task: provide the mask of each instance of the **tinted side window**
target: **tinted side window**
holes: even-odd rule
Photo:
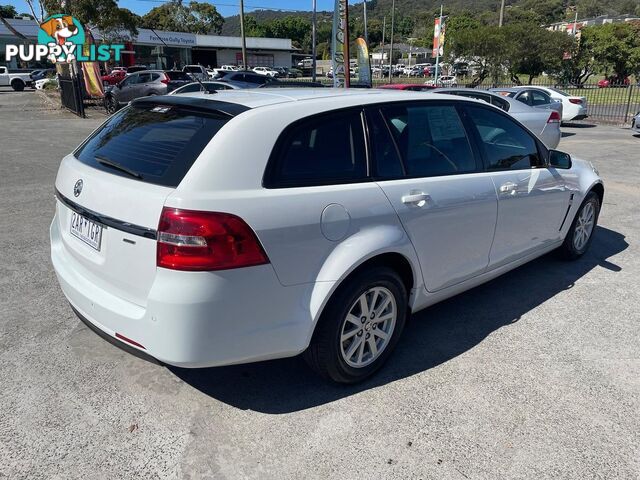
[[[294,124],[281,136],[275,149],[265,179],[265,186],[269,187],[288,186],[288,187],[337,183],[348,183],[364,179],[367,175],[363,128],[360,111],[348,111],[314,117]]]
[[[122,82],[122,86],[130,86],[136,84],[138,81],[138,76],[136,73],[135,75],[131,75],[125,78]]]
[[[530,94],[528,91],[524,91],[526,92],[521,93],[516,99],[521,102],[528,105],[531,105],[531,101]]]
[[[143,73],[138,75],[138,79],[136,83],[141,84],[142,84],[150,82],[151,78],[151,74],[149,73]]]
[[[402,164],[394,141],[383,117],[379,110],[371,110],[367,115],[369,123],[371,143],[372,143],[372,157],[376,178],[383,179],[399,178],[404,175]]]
[[[550,101],[550,97],[544,93],[536,91],[532,91],[531,94],[531,105],[534,106],[545,105],[551,103]]]
[[[487,170],[526,169],[542,165],[536,142],[531,135],[520,126],[503,114],[491,110],[470,105],[467,108],[471,118],[479,134],[487,163]]]
[[[493,105],[498,107],[505,111],[509,111],[510,107],[510,105],[508,101],[504,100],[493,95],[491,97],[491,102]]]
[[[461,120],[454,106],[448,105],[443,106],[433,105],[405,106],[387,106],[383,112],[401,155],[407,175],[413,177],[433,176],[471,172],[476,170],[476,164],[474,156]]]

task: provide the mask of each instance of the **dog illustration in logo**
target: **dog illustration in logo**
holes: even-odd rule
[[[50,55],[47,58],[53,63],[64,61],[69,62],[75,59],[76,55],[70,52],[65,52],[61,53],[61,48],[69,48],[75,45],[82,45],[84,42],[84,34],[83,30],[70,15],[58,14],[49,18],[40,25],[40,30],[38,34],[38,43],[49,45],[51,49],[54,45],[57,49],[56,53],[52,50]]]
[[[77,34],[79,28],[74,24],[72,16],[67,15],[55,18],[51,18],[40,25],[41,28],[51,37],[55,40],[58,45],[63,45],[67,42],[69,38]]]

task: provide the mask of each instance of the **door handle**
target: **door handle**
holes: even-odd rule
[[[415,192],[413,191],[409,194],[401,197],[401,201],[405,204],[411,204],[419,206],[424,206],[431,197],[427,194],[423,192]]]
[[[515,194],[516,190],[517,184],[512,182],[506,182],[499,187],[499,192],[502,194]]]

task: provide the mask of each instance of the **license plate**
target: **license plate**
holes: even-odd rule
[[[100,251],[102,232],[102,226],[90,220],[75,212],[71,213],[70,233],[91,247],[98,251]]]

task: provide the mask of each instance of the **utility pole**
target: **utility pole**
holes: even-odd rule
[[[381,67],[380,74],[381,79],[383,76],[382,72],[382,68],[384,65],[385,40],[386,34],[386,16],[384,16],[383,19],[383,29],[381,47],[381,52],[380,69]]]
[[[392,0],[392,8],[391,27],[390,50],[389,67],[390,65],[389,72],[389,82],[391,85],[392,81],[393,65],[392,66],[393,56],[394,29],[395,11],[395,0]]]
[[[367,1],[365,0],[363,2],[363,10],[364,30],[364,38],[368,45],[368,37],[367,16]]]
[[[317,59],[316,61],[317,55],[316,47],[317,39],[316,40],[317,33],[317,16],[316,11],[317,9],[316,0],[313,0],[312,3],[312,81],[314,82],[316,81]]]
[[[504,13],[505,4],[505,0],[501,0],[501,4],[499,20],[499,27],[502,27],[503,25]]]
[[[577,26],[578,10],[576,5],[574,24],[573,29],[573,36],[576,37],[577,33]]]
[[[242,55],[243,69],[246,70],[248,69],[247,61],[246,48],[246,39],[244,25],[244,1],[240,0],[240,25],[241,33]]]

